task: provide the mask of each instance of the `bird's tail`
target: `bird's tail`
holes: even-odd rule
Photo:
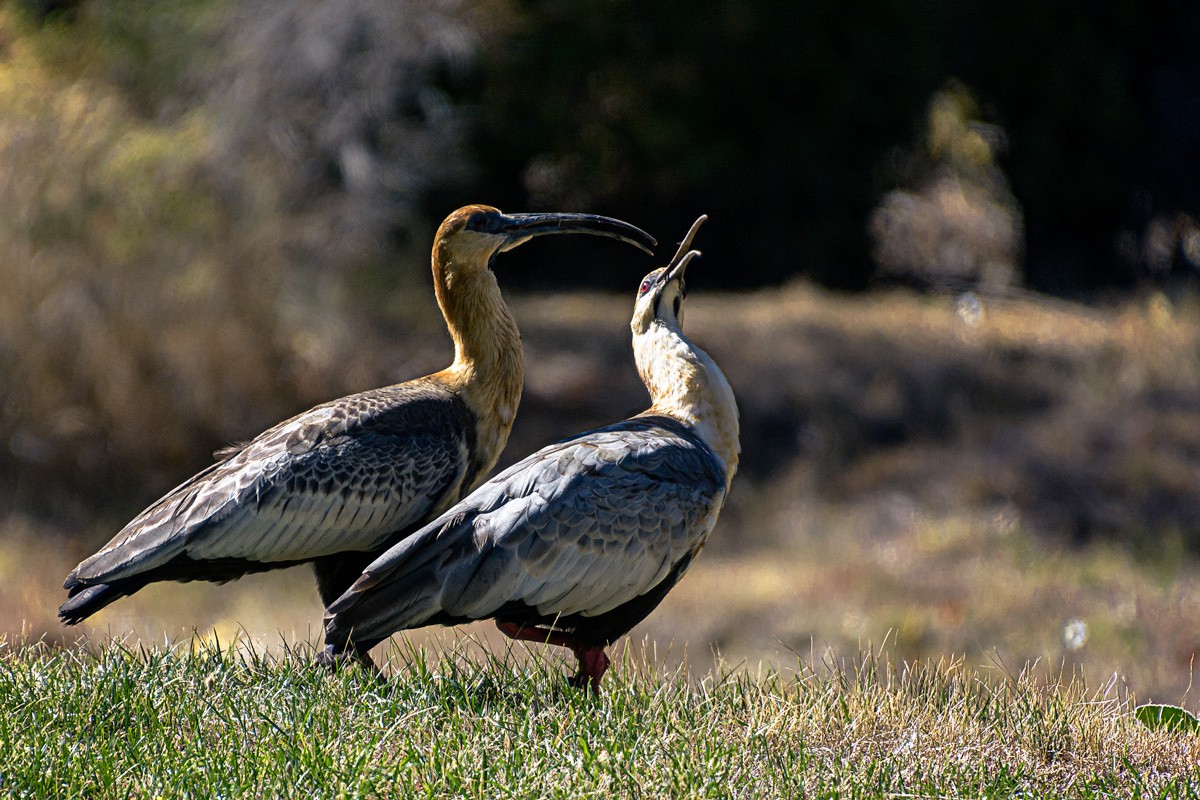
[[[435,588],[415,582],[416,586],[390,585],[357,599],[352,608],[345,608],[326,615],[325,636],[326,648],[331,655],[365,652],[397,631],[442,622],[438,617],[439,607]]]
[[[446,540],[435,535],[443,527],[438,520],[397,544],[369,565],[350,588],[328,607],[325,622],[326,651],[333,657],[353,651],[364,652],[396,631],[431,624],[445,624],[439,603],[440,587],[432,574]]]
[[[80,584],[71,585],[68,578],[69,599],[60,606],[58,614],[61,621],[67,625],[77,624],[113,602],[137,590],[126,583],[105,583],[87,586]]]

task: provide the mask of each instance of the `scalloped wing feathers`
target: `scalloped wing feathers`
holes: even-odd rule
[[[381,546],[392,533],[419,522],[470,480],[474,429],[471,414],[459,397],[440,385],[428,381],[375,389],[325,404],[271,428],[233,454],[196,475],[137,516],[98,553],[81,563],[68,579],[68,583],[102,583],[125,578],[159,566],[182,554],[196,560],[237,558],[266,563],[306,560],[344,551],[367,551]]]
[[[601,615],[651,590],[703,544],[723,503],[726,487],[722,467],[707,445],[687,427],[668,417],[637,417],[551,445],[505,470],[451,509],[373,562],[354,586],[331,606],[330,640],[351,633],[359,642],[383,638],[396,630],[419,626],[434,618],[483,619],[513,603],[523,603],[546,615]]]

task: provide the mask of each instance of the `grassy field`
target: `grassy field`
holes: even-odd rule
[[[712,663],[714,649],[728,663],[792,668],[796,652],[843,655],[884,640],[903,661],[957,655],[972,665],[1043,663],[1064,668],[1097,688],[1115,676],[1138,697],[1198,707],[1191,688],[1200,640],[1200,504],[1200,304],[1156,296],[1111,307],[1090,307],[1036,300],[977,300],[892,293],[847,298],[800,286],[743,296],[708,296],[699,270],[685,325],[728,371],[743,410],[743,465],[720,523],[696,568],[634,635],[651,637],[663,652],[701,667]],[[192,465],[137,486],[138,495],[80,515],[86,527],[71,529],[24,511],[0,519],[0,632],[69,643],[80,635],[159,642],[198,635],[242,636],[263,648],[314,638],[318,611],[311,576],[302,568],[221,586],[154,586],[114,606],[80,629],[63,629],[54,618],[65,573],[149,501],[205,462],[200,448]],[[505,462],[567,434],[634,413],[646,403],[628,351],[628,298],[552,295],[513,299],[528,356],[527,388]],[[398,351],[406,358],[401,377],[436,368],[449,356],[443,333],[435,331]],[[146,437],[165,423],[129,415]],[[266,410],[243,431],[247,436],[275,421]],[[387,382],[388,373],[363,369],[362,385]],[[391,360],[393,348],[366,351],[381,363]],[[37,481],[29,477],[20,493],[36,493]]]
[[[142,506],[183,477],[171,471],[137,484],[137,494],[76,515],[82,527],[19,506],[0,519],[0,635],[7,642],[3,657],[3,794],[74,796],[295,795],[447,794],[488,796],[589,795],[1193,796],[1197,737],[1145,731],[1130,716],[1134,705],[1151,700],[1198,708],[1194,684],[1200,608],[1200,304],[1154,296],[1115,306],[885,294],[843,298],[802,286],[747,296],[710,297],[697,285],[685,325],[728,371],[742,407],[744,463],[720,523],[697,566],[634,635],[599,702],[563,691],[563,663],[506,642],[491,626],[414,633],[393,657],[394,681],[383,687],[350,676],[324,677],[305,666],[320,617],[311,575],[304,568],[252,577],[224,586],[162,584],[123,600],[77,629],[63,629],[54,618],[65,573]],[[638,411],[645,401],[628,353],[628,299],[564,295],[514,299],[529,363],[525,396],[506,462],[555,438]],[[439,367],[447,356],[436,325],[393,374],[385,347],[350,369],[365,386]],[[38,496],[36,472],[19,479],[18,495]],[[261,656],[213,651],[213,642],[235,642]],[[146,417],[135,426],[150,436],[161,422]],[[248,421],[248,435],[275,420]]]
[[[558,660],[528,655],[520,647],[497,659],[467,638],[447,650],[392,650],[389,681],[378,682],[355,670],[332,676],[310,665],[304,651],[269,656],[194,642],[151,651],[111,646],[98,651],[6,646],[0,658],[0,794],[19,797],[616,797],[1197,797],[1200,736],[1144,729],[1132,716],[1128,702],[1065,685],[1047,689],[1034,673],[980,675],[955,662],[899,667],[869,655],[843,667],[785,677],[765,671],[695,675],[649,667],[639,658],[619,660],[599,699],[567,689]]]

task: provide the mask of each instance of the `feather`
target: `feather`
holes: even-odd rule
[[[668,417],[637,417],[545,448],[495,476],[462,502],[379,557],[332,608],[331,631],[349,632],[366,640],[382,638],[396,630],[420,626],[444,615],[457,618],[487,618],[509,603],[519,602],[535,608],[544,616],[601,614],[652,589],[665,564],[683,561],[711,529],[712,511],[723,501],[725,482],[722,467],[711,451],[689,428]],[[425,600],[423,605],[404,603],[390,613],[381,608],[391,601],[374,597],[388,586]],[[630,498],[637,498],[635,513],[629,509]]]
[[[151,570],[183,555],[193,560],[248,559],[263,563],[303,561],[343,551],[367,551],[378,547],[391,534],[424,518],[468,469],[461,444],[469,435],[471,417],[461,400],[442,387],[430,383],[404,385],[369,391],[321,406],[266,431],[234,455],[191,478],[130,522],[109,544],[79,566],[75,574],[78,581],[90,584],[112,582]]]

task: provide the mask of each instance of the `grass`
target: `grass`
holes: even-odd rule
[[[1034,661],[1065,669],[1087,687],[1104,687],[1116,677],[1141,700],[1199,707],[1193,684],[1199,647],[1194,620],[1200,617],[1200,567],[1189,557],[1147,560],[1100,541],[1079,548],[1049,544],[1009,518],[986,516],[933,517],[902,507],[821,508],[810,498],[759,498],[750,490],[744,500],[761,503],[753,539],[739,548],[720,538],[735,531],[723,526],[690,573],[633,635],[657,642],[663,662],[707,670],[719,660],[754,670],[761,663],[780,670],[794,669],[796,654],[840,657],[857,652],[862,643],[888,641],[896,657],[910,662],[953,654],[975,669],[1001,663],[1014,670]],[[281,641],[305,642],[318,636],[321,614],[311,573],[303,568],[253,576],[222,586],[201,583],[152,585],[75,628],[63,628],[54,617],[64,575],[87,553],[80,541],[60,538],[53,529],[12,518],[0,523],[0,632],[64,644],[112,637],[153,646],[193,635],[225,641],[239,635],[265,651],[277,652]],[[489,624],[470,627],[470,635],[499,648],[504,641]],[[417,641],[444,641],[440,628],[413,634]]]
[[[1200,709],[1192,687],[1200,644],[1200,544],[1195,488],[1200,465],[1200,299],[1155,296],[1108,308],[1039,301],[983,299],[975,314],[962,314],[955,299],[896,292],[849,298],[798,285],[774,292],[714,297],[695,286],[686,325],[726,368],[738,392],[743,418],[743,467],[717,529],[693,571],[636,632],[707,670],[715,650],[729,663],[790,669],[796,653],[854,654],[862,642],[889,640],[899,658],[911,661],[955,655],[974,669],[998,662],[1017,670],[1030,661],[1063,666],[1090,687],[1103,687],[1116,674],[1139,698]],[[156,644],[199,633],[223,639],[247,630],[260,648],[314,638],[320,617],[311,576],[304,569],[253,577],[228,585],[156,585],[116,604],[78,631],[62,628],[54,617],[64,575],[144,505],[188,474],[163,470],[160,484],[112,466],[142,493],[106,513],[85,505],[75,529],[27,510],[0,515],[0,632],[68,643],[81,633]],[[638,411],[646,400],[628,353],[628,298],[554,295],[513,299],[528,358],[527,386],[506,462],[564,435]],[[432,369],[446,363],[437,337],[415,339]],[[150,436],[162,422],[130,412],[125,421]],[[238,433],[247,436],[278,419],[257,408],[264,416]],[[42,494],[42,483],[25,478],[25,494]],[[407,363],[399,378],[424,368]],[[494,637],[486,626],[470,635]]]
[[[894,797],[917,796],[1196,797],[1200,736],[1148,730],[1135,720],[1128,700],[1087,694],[1068,682],[1051,684],[1029,671],[1014,676],[973,672],[956,661],[899,666],[874,653],[846,667],[803,668],[790,678],[771,672],[697,675],[654,667],[628,653],[618,660],[599,699],[566,689],[563,664],[519,646],[492,655],[467,638],[443,652],[399,648],[390,652],[391,679],[380,683],[354,670],[331,676],[311,665],[304,647],[273,654],[187,641],[161,651],[110,645],[97,649],[6,646],[0,658],[0,792],[15,797],[365,797],[372,796],[479,797]]]
[[[159,480],[111,466],[143,493],[103,512],[85,505],[78,528],[19,505],[0,516],[0,636],[48,645],[4,652],[3,794],[29,785],[34,796],[374,794],[653,795],[1194,796],[1195,736],[1141,730],[1131,716],[1135,698],[1198,708],[1191,688],[1200,640],[1200,521],[1194,500],[1200,444],[1200,302],[1153,297],[1108,308],[988,299],[964,314],[954,299],[895,293],[847,298],[801,286],[746,296],[707,297],[698,284],[686,324],[730,373],[743,413],[744,467],[704,557],[633,637],[657,642],[663,657],[635,646],[598,703],[563,692],[559,662],[521,656],[487,626],[467,629],[498,661],[436,633],[412,635],[432,656],[397,653],[397,677],[386,690],[350,676],[320,677],[289,651],[313,641],[320,614],[310,573],[301,569],[248,578],[231,585],[153,585],[72,630],[54,620],[64,574],[142,506],[183,476],[165,469]],[[506,461],[566,434],[640,410],[645,401],[628,353],[628,299],[557,295],[516,299],[529,364],[526,393]],[[258,655],[175,645],[192,637],[250,642]],[[854,660],[863,642],[887,641],[896,667]],[[413,339],[431,368],[442,365],[438,337]],[[46,491],[32,473],[17,481],[30,496]],[[154,418],[123,416],[144,433],[161,427]],[[246,436],[276,420],[272,415],[247,426]],[[114,636],[128,646],[94,649]]]

